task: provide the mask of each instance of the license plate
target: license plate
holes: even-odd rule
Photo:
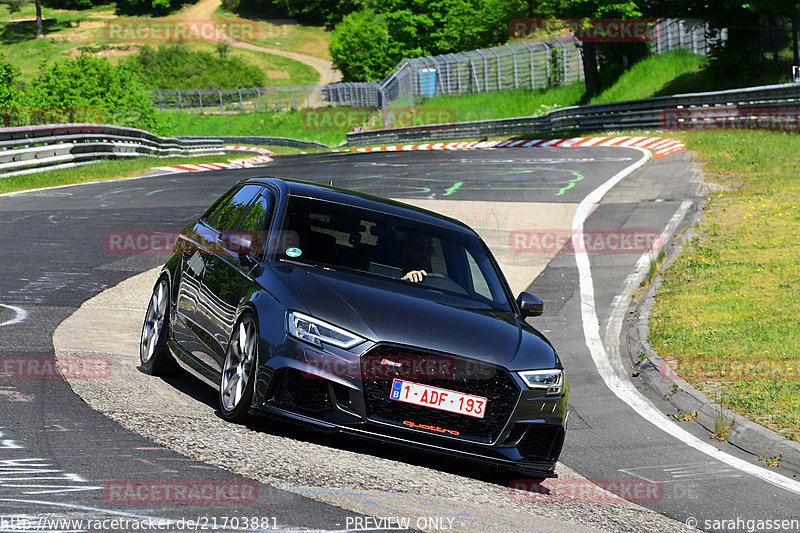
[[[484,418],[487,402],[486,398],[441,388],[424,385],[394,378],[390,394],[390,399],[398,401],[442,410],[479,418]]]

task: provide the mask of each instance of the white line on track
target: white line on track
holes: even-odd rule
[[[21,308],[12,305],[0,304],[0,307],[3,307],[12,310],[15,314],[14,318],[8,320],[0,323],[0,327],[11,325],[23,322],[27,317],[27,311]]]
[[[615,358],[610,357],[600,335],[599,321],[596,310],[593,281],[588,253],[576,251],[575,256],[578,269],[582,319],[585,341],[597,370],[609,390],[630,407],[639,415],[654,426],[691,447],[740,471],[796,494],[800,494],[800,483],[731,455],[696,437],[670,420],[634,387],[628,378],[628,372],[619,360],[618,332],[608,345]],[[619,172],[590,193],[580,204],[574,216],[572,226],[573,234],[583,231],[583,225],[592,207],[600,201],[610,189],[646,162],[652,155],[647,149],[631,147],[643,153],[638,161]],[[648,264],[650,255],[644,254],[637,262],[635,273]],[[621,320],[617,315],[625,309],[620,305],[616,305],[612,319],[620,321],[617,327],[621,328]],[[626,285],[630,286],[633,275],[626,280]]]

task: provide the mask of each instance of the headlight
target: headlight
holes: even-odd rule
[[[561,393],[564,380],[563,371],[559,369],[550,369],[546,370],[541,370],[519,371],[518,374],[530,389],[539,389],[546,390],[546,394],[551,395],[556,395]]]
[[[343,349],[348,349],[362,342],[364,339],[340,328],[317,319],[297,312],[290,312],[288,316],[288,332],[294,337],[299,339],[321,347],[324,342]]]

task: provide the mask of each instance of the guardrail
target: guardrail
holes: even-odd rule
[[[205,155],[223,155],[223,141],[217,138],[183,139],[161,137],[143,130],[103,124],[79,123],[71,124],[41,125],[0,129],[0,178],[60,168],[65,168],[94,163],[102,159],[144,156],[159,157]]]
[[[220,139],[226,144],[247,144],[277,146],[285,146],[303,149],[308,148],[324,148],[328,149],[332,147],[321,142],[282,137],[262,136],[220,136],[214,138]],[[195,136],[178,136],[177,139],[188,140],[207,140],[209,137]]]
[[[723,91],[677,95],[611,103],[568,107],[555,110],[544,115],[512,118],[373,130],[347,133],[347,145],[359,146],[377,144],[448,140],[488,137],[538,136],[576,132],[593,132],[607,130],[628,130],[657,128],[670,129],[701,129],[705,127],[735,127],[741,119],[750,119],[755,127],[760,120],[769,119],[775,129],[791,125],[793,131],[799,131],[798,122],[800,115],[800,84],[785,84]]]

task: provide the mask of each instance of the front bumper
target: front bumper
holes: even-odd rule
[[[490,398],[488,404],[498,406],[492,420],[479,420],[418,406],[410,406],[389,400],[388,389],[393,376],[368,376],[363,373],[366,356],[334,352],[333,357],[355,361],[357,365],[344,365],[346,372],[307,367],[309,347],[298,344],[299,356],[273,358],[260,368],[257,377],[254,410],[261,415],[276,416],[311,429],[338,432],[391,444],[503,467],[536,477],[555,477],[555,466],[563,445],[566,426],[568,387],[566,382],[561,396],[544,396],[541,391],[529,390],[516,374],[488,363],[476,362],[485,370],[490,369],[493,375],[471,380],[459,370],[446,381],[411,377],[415,381]],[[377,349],[386,347],[378,344],[366,353],[385,355]],[[331,356],[327,353],[313,353],[312,360]],[[458,436],[450,435],[449,429],[458,429]],[[460,358],[444,354],[433,354],[437,357]],[[415,351],[404,347],[403,354]]]

